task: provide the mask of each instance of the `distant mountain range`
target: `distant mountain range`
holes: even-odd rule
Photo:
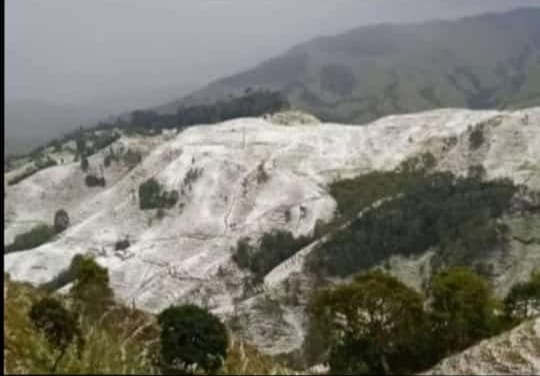
[[[4,155],[23,153],[27,152],[50,141],[78,128],[82,125],[86,127],[90,126],[109,117],[150,105],[162,103],[172,97],[184,95],[195,89],[198,85],[188,83],[180,85],[171,85],[160,87],[135,86],[131,91],[125,88],[110,93],[106,96],[101,96],[93,100],[80,101],[76,104],[61,104],[46,100],[14,99],[8,98],[5,103],[4,124],[5,124]]]
[[[505,13],[475,16],[453,21],[434,21],[418,24],[383,24],[361,27],[336,36],[321,37],[294,47],[280,56],[264,62],[250,70],[216,81],[184,98],[156,108],[161,113],[175,112],[180,104],[194,104],[211,102],[241,93],[248,87],[267,88],[284,92],[295,107],[308,111],[327,121],[358,123],[366,122],[387,114],[411,112],[443,107],[466,107],[474,109],[493,108],[519,108],[540,104],[540,8],[522,8]]]

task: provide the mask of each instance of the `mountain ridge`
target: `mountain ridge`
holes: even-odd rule
[[[178,106],[217,101],[231,94],[237,95],[250,86],[283,91],[295,107],[315,114],[324,120],[351,123],[364,123],[392,113],[416,112],[441,107],[466,107],[480,109],[514,107],[527,107],[538,105],[540,98],[538,79],[540,70],[540,21],[540,8],[528,7],[502,13],[491,13],[454,20],[432,21],[413,24],[380,24],[364,26],[336,35],[318,37],[292,47],[276,57],[263,62],[251,69],[222,78],[180,100],[155,108],[160,112],[175,112]]]

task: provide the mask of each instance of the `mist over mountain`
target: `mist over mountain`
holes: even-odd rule
[[[154,104],[162,103],[172,97],[185,94],[197,87],[195,84],[185,84],[183,85],[172,85],[161,87],[146,87],[136,86],[132,92],[128,93],[123,89],[113,91],[107,95],[96,96],[77,103],[60,103],[31,99],[8,99],[5,103],[4,125],[5,123],[4,155],[27,153],[31,150],[82,126],[86,127],[91,126],[102,120]]]
[[[179,101],[156,108],[162,112],[174,112],[180,103],[187,104],[216,101],[233,93],[239,93],[249,87],[260,87],[283,91],[294,106],[312,113],[325,120],[353,123],[361,123],[392,113],[405,113],[441,107],[465,107],[475,109],[498,108],[516,108],[540,104],[540,8],[519,8],[506,13],[473,16],[454,21],[432,21],[419,24],[383,24],[361,27],[339,35],[323,37],[295,46],[286,52],[251,69],[217,81]]]

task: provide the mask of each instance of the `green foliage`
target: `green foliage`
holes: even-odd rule
[[[153,209],[157,209],[161,208],[165,209],[174,206],[178,200],[178,193],[176,190],[168,191],[163,190],[162,186],[153,177],[139,186],[139,206],[141,210]]]
[[[59,354],[51,368],[52,373],[56,370],[58,363],[64,355],[69,345],[77,338],[77,345],[79,354],[81,353],[84,343],[80,328],[76,319],[69,311],[64,308],[60,302],[53,298],[46,297],[32,304],[29,317],[36,329],[42,332],[50,346],[59,352]]]
[[[343,374],[366,374],[417,373],[430,367],[449,355],[462,350],[485,338],[498,334],[505,329],[498,314],[499,303],[493,296],[487,281],[467,268],[450,268],[433,276],[425,300],[423,296],[381,271],[370,271],[356,276],[351,282],[327,288],[315,293],[308,307],[310,322],[306,339],[317,339],[318,347],[314,350],[324,353],[322,359],[316,354],[309,355],[318,362],[328,360],[332,373]]]
[[[375,171],[370,173],[362,175],[352,179],[341,180],[333,182],[330,186],[330,192],[332,196],[337,202],[338,210],[342,217],[346,218],[350,218],[366,207],[380,199],[393,196],[416,185],[421,177],[419,174],[409,174],[396,171],[386,172],[381,172]]]
[[[189,106],[182,106],[178,108],[176,114],[160,114],[154,111],[142,110],[137,110],[132,112],[129,122],[116,125],[129,131],[148,135],[152,135],[157,133],[163,129],[168,129],[188,126],[196,124],[205,124],[219,122],[234,118],[250,116],[260,116],[267,113],[276,112],[289,107],[288,100],[279,93],[262,90],[255,91],[246,91],[243,96],[220,101],[212,104],[205,104]]]
[[[76,144],[76,154],[82,157],[82,160],[98,151],[107,147],[119,139],[121,135],[113,130],[107,129],[106,128],[115,126],[113,124],[105,123],[101,123],[96,126],[85,131],[82,128],[69,134],[64,137],[64,142],[69,140],[74,139]],[[87,172],[87,167],[81,165],[83,171]]]
[[[432,318],[434,334],[437,339],[438,347],[441,354],[446,355],[462,350],[482,339],[498,333],[500,323],[495,313],[497,306],[487,282],[482,278],[466,268],[460,267],[455,267],[436,274],[432,279],[429,289],[429,306]]]
[[[166,309],[159,314],[158,321],[161,328],[160,343],[161,343],[160,354],[161,367],[164,373],[173,373],[184,372],[194,365],[206,372],[212,373],[217,371],[226,358],[228,341],[226,329],[217,317],[205,310],[192,305],[173,306]]]
[[[522,283],[518,283],[513,286],[507,295],[504,300],[504,310],[506,318],[513,322],[519,323],[524,320],[540,313],[540,270],[532,272],[529,281]]]
[[[70,294],[74,300],[76,307],[83,315],[91,320],[96,320],[108,310],[113,302],[113,292],[109,285],[109,278],[107,269],[100,266],[91,258],[87,257],[82,257],[84,258],[78,262],[78,266],[75,271],[75,280],[70,290]]]
[[[516,189],[511,182],[504,180],[485,182],[472,178],[456,178],[448,173],[437,173],[414,178],[405,177],[403,183],[399,174],[393,189],[394,198],[384,202],[353,221],[343,229],[337,231],[324,243],[318,246],[308,257],[308,265],[312,270],[330,275],[345,276],[375,266],[391,255],[412,255],[419,254],[436,245],[442,245],[441,254],[437,256],[440,263],[460,264],[467,260],[475,260],[492,250],[495,243],[504,238],[504,229],[497,225],[495,220],[509,207],[511,197]],[[342,202],[352,202],[355,188],[353,183],[347,183],[353,187],[339,194]],[[366,203],[379,195],[376,188],[368,189]],[[405,189],[397,196],[398,186],[404,184]],[[386,194],[391,194],[389,188],[382,188]],[[386,177],[380,179],[381,184],[387,181]],[[460,252],[449,252],[453,249]]]
[[[52,227],[45,224],[41,224],[33,228],[28,232],[17,235],[14,240],[11,244],[5,247],[4,254],[8,253],[18,251],[26,250],[38,247],[39,246],[50,241],[56,234],[56,230]]]
[[[69,217],[67,212],[63,209],[60,209],[56,211],[54,218],[54,226],[56,233],[58,233],[62,232],[69,227]]]
[[[375,373],[398,373],[411,372],[422,368],[427,360],[422,352],[424,348],[426,328],[426,315],[423,309],[423,297],[396,279],[380,271],[372,271],[357,276],[351,283],[328,288],[316,294],[310,306],[313,319],[321,323],[326,323],[326,336],[331,345],[329,360],[332,373],[342,374]]]
[[[249,269],[254,275],[255,282],[261,282],[265,275],[282,262],[310,243],[311,239],[303,236],[295,239],[291,232],[279,230],[275,230],[269,233],[266,233],[262,236],[259,247],[253,247],[249,245],[249,239],[245,238],[239,239],[236,249],[233,254],[232,259],[240,268]]]

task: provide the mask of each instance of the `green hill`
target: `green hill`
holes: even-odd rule
[[[540,8],[523,8],[506,13],[475,16],[453,21],[432,21],[427,23],[398,25],[388,24],[361,27],[340,35],[318,38],[294,47],[282,55],[267,61],[252,69],[217,81],[183,99],[157,108],[161,112],[175,112],[179,105],[214,102],[232,94],[239,94],[250,86],[282,91],[294,106],[314,114],[323,120],[340,122],[361,123],[389,114],[412,112],[444,107],[493,108],[516,108],[540,105]]]

